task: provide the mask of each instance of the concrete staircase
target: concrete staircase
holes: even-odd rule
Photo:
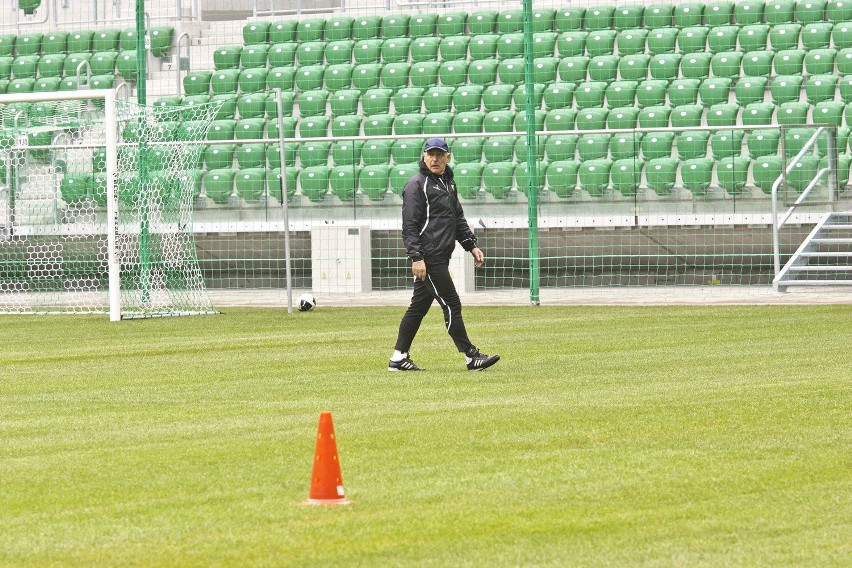
[[[827,287],[840,286],[852,286],[852,211],[832,212],[825,215],[782,269],[773,281],[773,287],[776,292],[784,292],[791,286]]]

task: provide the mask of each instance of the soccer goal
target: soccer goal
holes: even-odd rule
[[[172,107],[149,109],[116,98],[113,90],[83,90],[66,92],[0,95],[0,314],[69,313],[108,313],[111,321],[132,318],[214,313],[198,263],[192,229],[192,205],[200,185],[197,169],[203,141],[216,109],[214,104],[182,109]]]

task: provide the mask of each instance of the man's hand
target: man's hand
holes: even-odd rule
[[[415,277],[419,280],[425,280],[426,276],[426,266],[425,261],[421,260],[412,263],[412,272]]]
[[[484,265],[484,261],[485,259],[484,254],[477,246],[470,251],[474,259],[475,267],[480,267]]]

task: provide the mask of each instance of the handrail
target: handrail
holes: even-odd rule
[[[89,89],[91,80],[91,69],[90,64],[88,60],[82,60],[78,65],[76,69],[76,75],[77,89]],[[86,75],[87,79],[85,84],[81,84],[80,78],[81,74],[81,70],[84,65],[86,68]]]
[[[185,70],[189,72],[191,61],[191,35],[187,32],[183,32],[177,39],[175,43],[176,47],[176,62],[175,66],[176,78],[176,93],[180,93],[182,89],[181,76],[181,72],[184,68],[182,55],[182,43],[185,37],[187,41],[186,46],[186,63]]]
[[[804,190],[795,202],[788,209],[783,218],[779,222],[778,215],[778,189],[781,184],[798,164],[800,159],[816,144],[820,135],[833,129],[833,127],[820,126],[814,133],[790,162],[782,173],[773,184],[771,191],[771,202],[772,212],[774,275],[777,278],[781,271],[780,260],[780,230],[792,216],[796,208],[803,203],[812,190],[821,180],[824,175],[836,170],[836,157],[835,140],[833,136],[828,136],[827,148],[828,156],[827,166],[818,171],[814,178]],[[829,204],[834,204],[836,177],[828,175]]]

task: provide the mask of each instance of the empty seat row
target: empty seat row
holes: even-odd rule
[[[114,87],[115,81],[115,75],[93,76],[87,80],[84,76],[80,82],[76,77],[47,77],[36,79],[32,78],[16,79],[12,80],[0,79],[0,94],[15,93],[70,91],[77,90],[83,85],[87,85],[93,89],[109,89]]]
[[[74,53],[136,50],[137,39],[135,27],[122,30],[114,29],[67,31],[34,32],[17,35],[11,34],[0,34],[0,57],[32,55],[50,55]],[[150,43],[150,52],[156,57],[161,57],[167,54],[171,46],[174,28],[169,26],[154,27],[149,31]]]
[[[79,75],[112,75],[119,74],[127,81],[136,81],[136,72],[137,57],[135,49],[121,52],[100,52],[93,54],[85,53],[59,54],[19,56],[15,58],[0,56],[0,78],[10,78],[19,79],[23,78],[70,77]]]
[[[532,48],[534,58],[615,55],[623,56],[639,54],[656,55],[677,53],[684,55],[695,53],[749,52],[766,50],[779,51],[794,49],[806,50],[832,48],[839,50],[852,47],[852,22],[846,21],[835,25],[830,23],[769,25],[759,24],[742,27],[733,26],[674,28],[651,30],[638,29],[564,32],[566,33],[545,32],[534,34]],[[444,61],[522,58],[525,51],[523,33],[465,36],[355,40],[290,42],[275,44],[228,45],[214,50],[214,65],[216,69],[295,66],[348,63],[402,63],[426,61]]]
[[[559,9],[537,9],[532,12],[532,27],[535,32],[593,31],[614,29],[647,28],[736,25],[835,22],[852,20],[852,4],[846,0],[769,0],[744,0],[736,3],[724,0],[705,3],[687,2],[677,5],[660,3],[629,5],[572,6]],[[246,44],[328,40],[442,36],[521,32],[523,28],[523,11],[514,9],[499,12],[491,10],[468,12],[427,13],[414,15],[392,14],[384,17],[377,15],[357,17],[307,18],[274,22],[257,21],[246,24],[243,29],[243,39]]]

